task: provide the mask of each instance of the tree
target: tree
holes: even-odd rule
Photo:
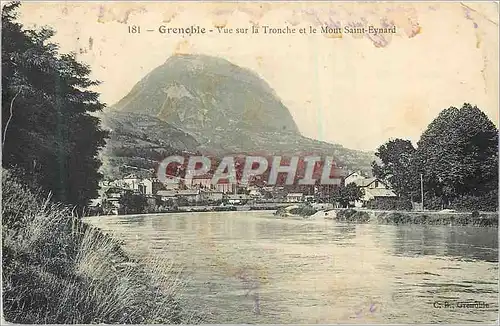
[[[141,194],[133,193],[127,190],[120,199],[119,202],[124,214],[139,214],[144,213],[147,203],[147,199]]]
[[[22,25],[16,22],[16,13],[19,3],[7,5],[2,9],[2,146],[3,153],[2,166],[6,168],[21,168],[29,178],[28,183],[35,183],[47,192],[51,192],[54,200],[81,207],[97,196],[98,181],[102,177],[98,172],[101,163],[97,157],[98,152],[105,144],[106,132],[100,129],[100,119],[90,114],[99,111],[105,106],[98,100],[99,94],[87,89],[99,83],[88,78],[90,71],[89,67],[77,62],[74,54],[59,54],[57,45],[48,41],[55,34],[52,29],[44,28],[38,31],[23,29]]]
[[[498,198],[498,130],[483,112],[475,106],[465,103],[460,109],[453,107],[443,110],[422,135],[417,145],[415,156],[416,170],[423,175],[426,194],[440,198],[444,206],[448,206],[454,199],[464,196],[483,196],[495,192],[494,198]]]
[[[350,203],[359,200],[363,195],[362,191],[359,186],[353,183],[350,183],[345,186],[337,187],[333,187],[330,196],[330,201],[339,203],[343,207],[348,207]]]
[[[345,185],[345,187],[340,187],[340,192],[341,204],[348,206],[350,203],[359,200],[363,195],[363,194],[360,188],[356,184],[352,183]]]
[[[416,151],[410,140],[394,139],[380,146],[375,154],[381,161],[380,166],[375,160],[372,164],[373,175],[388,182],[398,195],[406,198],[410,197],[416,186],[417,181],[416,174],[413,167],[413,160]]]

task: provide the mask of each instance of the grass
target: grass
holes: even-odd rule
[[[182,303],[182,292],[185,282],[175,265],[156,261],[140,261],[129,258],[117,241],[97,228],[83,222],[73,214],[69,208],[53,203],[28,188],[9,171],[2,170],[2,249],[3,317],[8,322],[25,324],[86,323],[156,323],[175,324],[198,323],[203,321],[202,315],[189,310]]]

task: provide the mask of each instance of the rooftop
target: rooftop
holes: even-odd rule
[[[369,188],[365,190],[366,193],[371,195],[374,197],[397,197],[397,196],[392,190],[388,189],[380,189],[378,188],[370,189]]]
[[[376,180],[379,180],[375,177],[370,177],[372,178],[368,178],[358,179],[353,182],[354,183],[358,186],[361,187],[366,187]]]

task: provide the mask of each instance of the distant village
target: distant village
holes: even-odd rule
[[[100,182],[99,197],[91,201],[89,208],[91,214],[98,215],[156,213],[182,210],[207,210],[206,207],[215,207],[215,210],[230,210],[249,209],[272,209],[281,205],[304,204],[314,205],[321,209],[340,208],[340,203],[329,200],[313,186],[310,192],[288,192],[286,186],[259,186],[254,184],[226,183],[212,184],[212,179],[210,175],[196,176],[191,179],[180,179],[179,183],[165,184],[154,178],[141,178],[134,174],[129,174],[121,179]],[[341,187],[353,183],[361,190],[362,195],[360,199],[349,203],[349,206],[360,208],[365,207],[373,207],[373,203],[385,203],[397,199],[397,195],[385,182],[374,177],[370,177],[360,172],[350,172],[341,181]]]

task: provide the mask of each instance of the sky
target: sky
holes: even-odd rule
[[[129,3],[61,2],[24,2],[20,11],[20,21],[28,28],[50,26],[58,32],[52,41],[60,44],[61,52],[77,52],[77,59],[92,66],[92,77],[103,82],[96,90],[101,93],[101,100],[111,105],[123,98],[139,80],[174,54],[183,53],[202,54],[222,57],[237,65],[251,69],[267,82],[289,109],[302,135],[316,139],[336,143],[352,149],[373,150],[391,138],[411,139],[415,144],[427,126],[442,110],[451,106],[460,107],[465,102],[479,106],[498,127],[498,3],[488,3],[320,3],[301,2],[231,3],[155,2]],[[342,27],[350,25],[381,27],[384,21],[396,26],[396,33],[373,37],[363,34],[262,34],[262,26],[316,29],[333,22]],[[237,28],[260,27],[260,34],[224,34],[214,33],[187,36],[161,34],[157,31],[160,25],[168,27],[187,27],[193,25],[216,30],[216,27]],[[142,29],[141,34],[130,34],[127,28],[138,24]],[[152,28],[156,32],[144,32]]]

